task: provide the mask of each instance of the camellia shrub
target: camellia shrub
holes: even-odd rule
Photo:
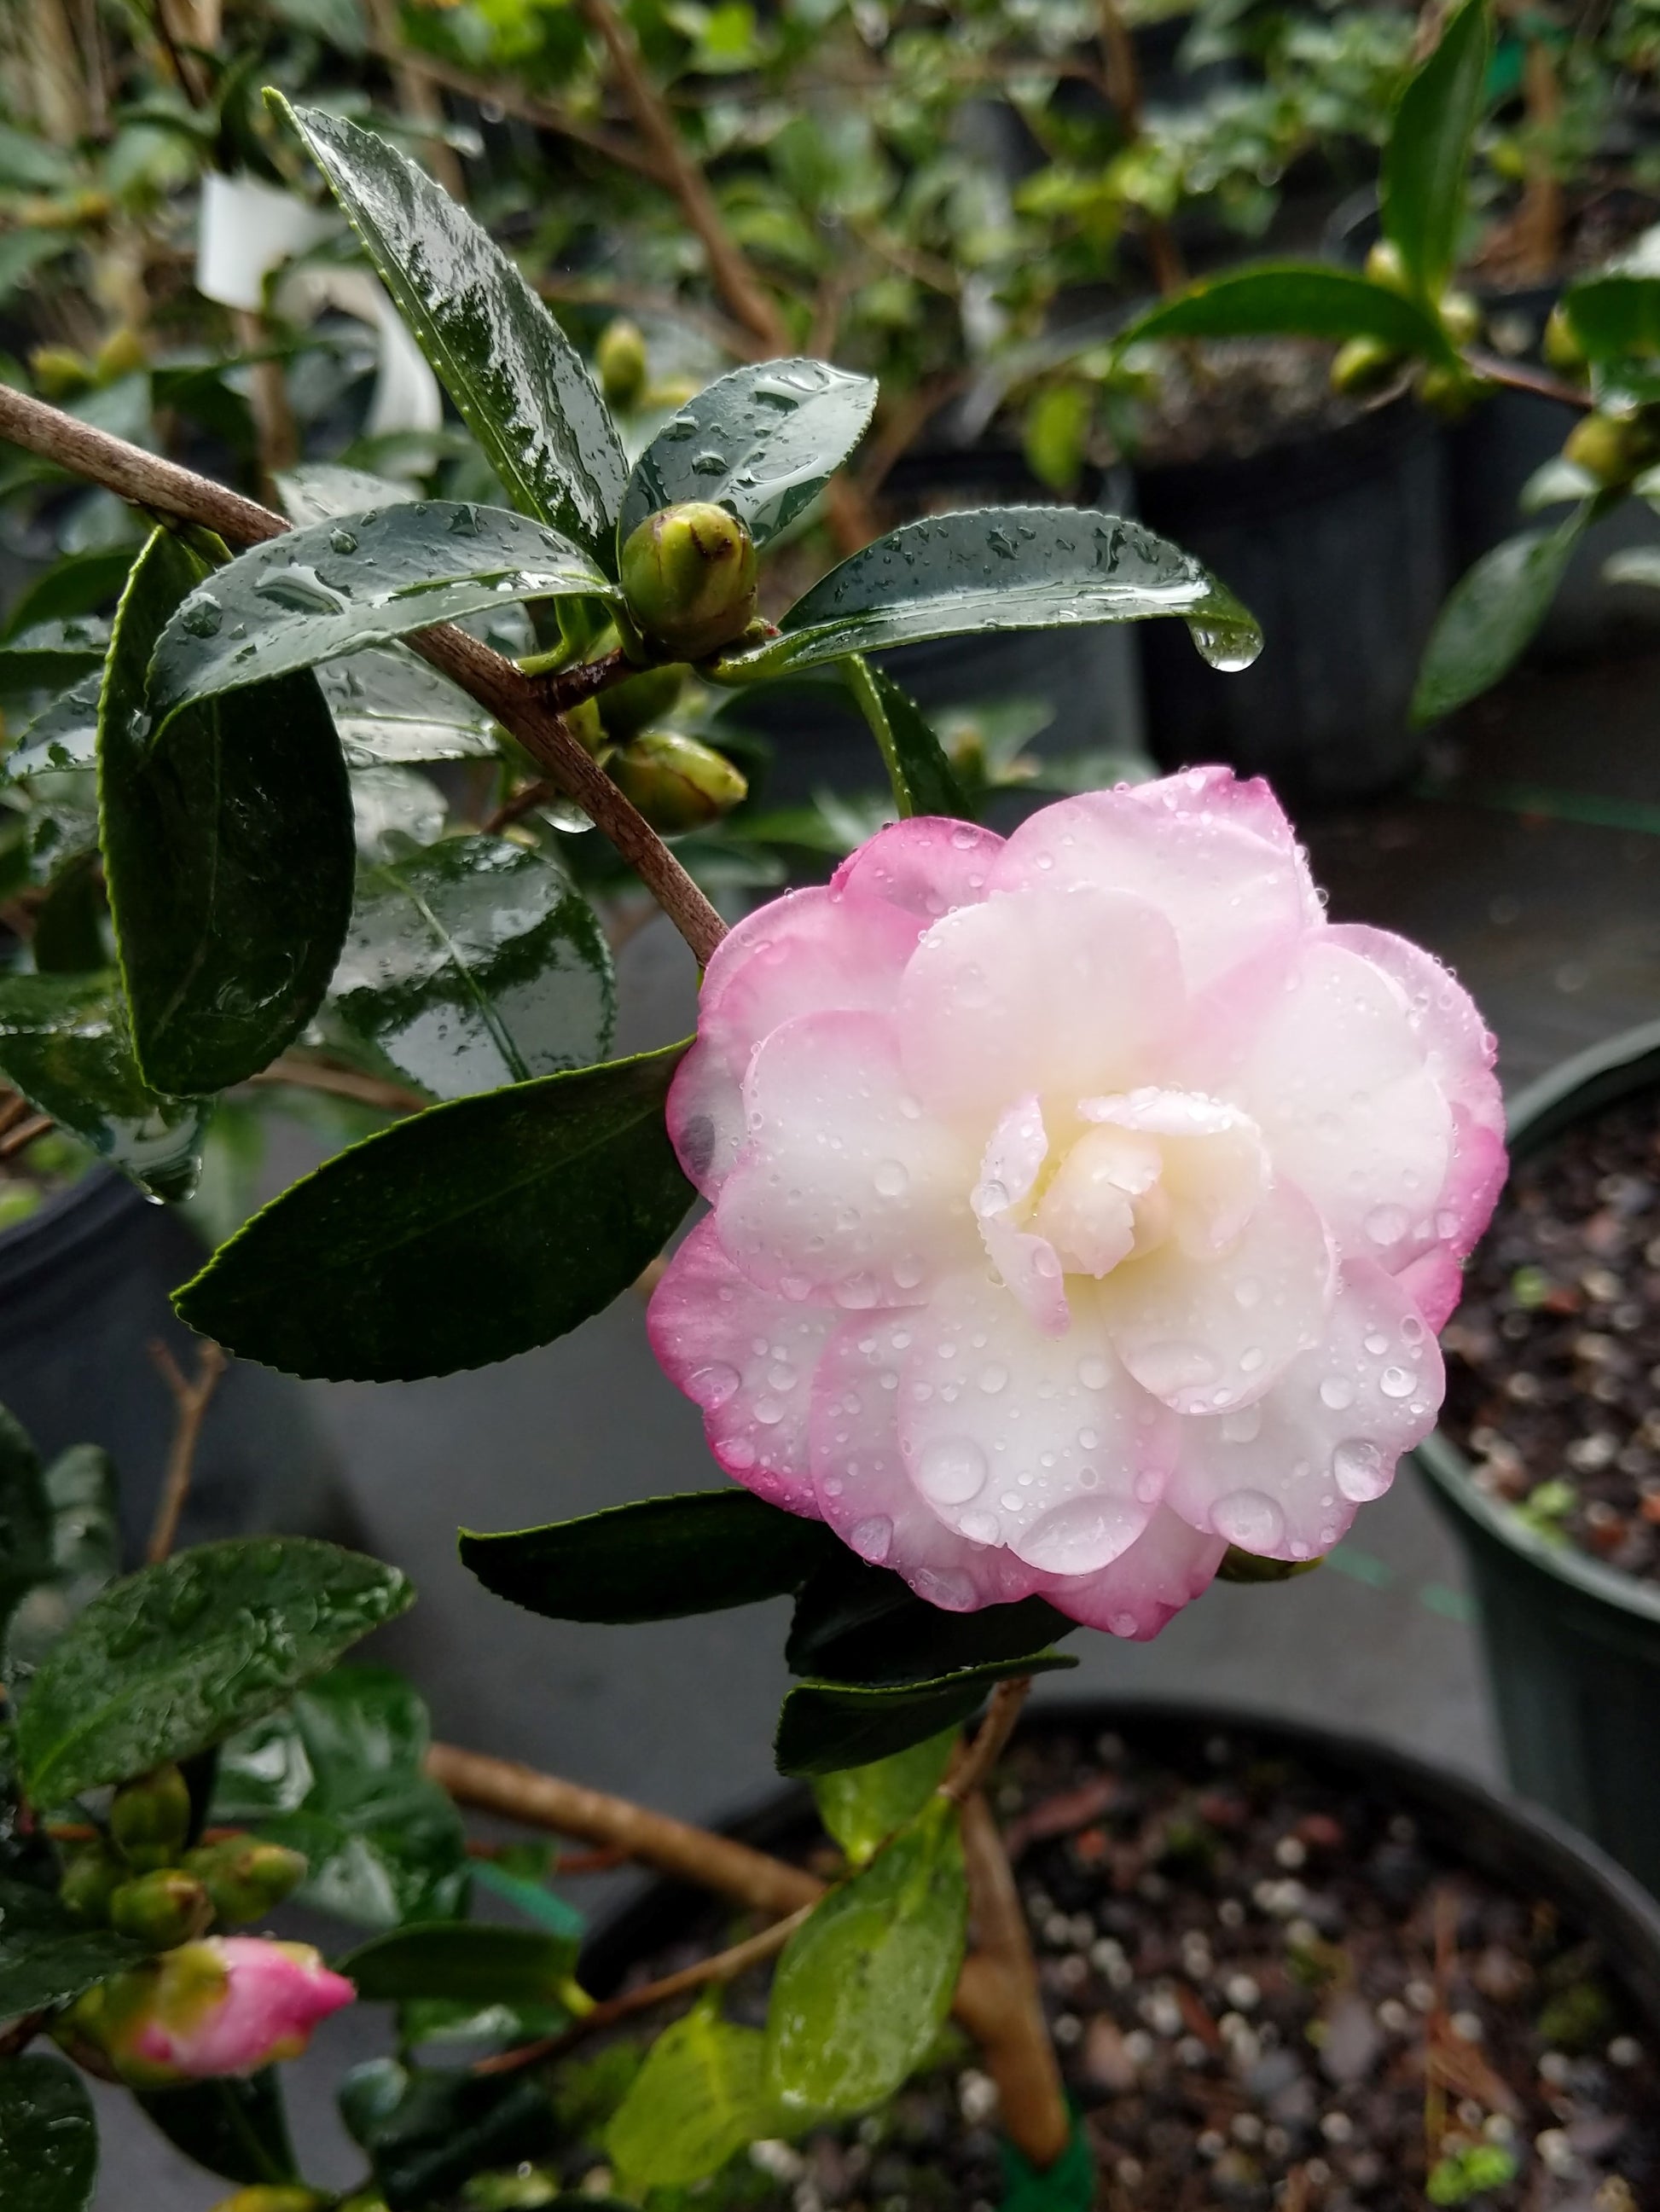
[[[0,1422],[0,1618],[8,1638],[0,1790],[0,2200],[67,2212],[88,2203],[98,2157],[83,2074],[119,2084],[248,2212],[552,2203],[565,2185],[668,2204],[745,2148],[880,2107],[959,2030],[977,2045],[1008,2143],[1012,2204],[1085,2206],[1094,2176],[1045,2036],[1025,1927],[982,1789],[1027,1691],[1075,1626],[1146,1638],[1220,1574],[1268,1581],[1314,1565],[1432,1422],[1443,1384],[1434,1340],[1504,1167],[1491,1042],[1463,992],[1426,954],[1379,932],[1331,925],[1273,795],[1212,769],[1062,799],[1001,837],[979,823],[933,730],[870,652],[977,630],[1174,616],[1224,670],[1257,650],[1250,616],[1179,550],[1106,513],[1014,508],[915,522],[853,556],[769,621],[760,556],[823,490],[871,416],[869,382],[806,359],[737,370],[685,404],[631,467],[588,374],[508,263],[415,165],[350,124],[292,116],[511,502],[353,501],[351,477],[296,524],[17,392],[0,390],[0,434],[155,517],[96,669],[23,734],[12,771],[95,782],[98,908],[82,967],[46,942],[0,980],[0,1066],[31,1108],[160,1191],[184,1188],[216,1099],[287,1058],[380,1085],[402,1116],[288,1189],[219,1249],[177,1303],[210,1346],[180,1397],[180,1442],[147,1565],[119,1578],[107,1468],[87,1449],[43,1468],[15,1425]],[[578,1327],[655,1264],[702,1198],[652,1295],[651,1340],[735,1482],[526,1531],[463,1535],[463,1561],[492,1592],[553,1618],[627,1623],[793,1598],[777,1765],[816,1786],[832,1875],[428,1736],[420,1700],[392,1674],[342,1656],[411,1597],[396,1569],[309,1539],[260,1534],[173,1551],[191,1445],[222,1347],[298,1375],[395,1381],[489,1364]],[[723,690],[820,667],[847,685],[886,764],[895,815],[834,874],[727,927],[647,817],[720,772],[656,723],[688,663]],[[477,1806],[701,1882],[751,1915],[752,1933],[686,1971],[598,2002],[579,1978],[581,1924],[536,1845],[466,1849],[457,1806]],[[548,792],[585,813],[680,931],[704,972],[696,1038],[608,1060],[614,979],[598,927],[524,823]],[[344,732],[454,730],[454,700],[482,712],[508,794],[492,816],[356,871]],[[341,2085],[365,2176],[348,2199],[312,2187],[284,2128],[278,2065],[353,1999],[395,2006],[395,2048]],[[362,1930],[334,1960],[256,1931],[289,1894]],[[543,645],[515,663],[465,626],[522,603]],[[722,1985],[776,1954],[765,2027],[725,2016]]]

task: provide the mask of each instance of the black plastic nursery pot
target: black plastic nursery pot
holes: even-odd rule
[[[1379,795],[1408,781],[1420,762],[1424,739],[1408,718],[1420,653],[1449,583],[1443,446],[1438,427],[1404,398],[1344,423],[1249,456],[1138,470],[1137,512],[1149,526],[1201,559],[1256,615],[1267,642],[1252,667],[1219,679],[1197,656],[1178,623],[1140,625],[1149,744],[1162,767],[1221,761],[1245,774],[1263,774],[1292,802],[1343,802]]]
[[[125,1551],[137,1562],[154,1514],[173,1425],[173,1405],[148,1347],[159,1338],[192,1372],[195,1341],[172,1316],[168,1293],[201,1266],[204,1249],[185,1223],[112,1170],[95,1170],[0,1236],[0,1401],[24,1425],[45,1459],[82,1442],[104,1447],[118,1471]],[[264,1369],[233,1363],[222,1379],[204,1425],[185,1525],[187,1541],[263,1530],[349,1536],[349,1516],[334,1457],[296,1382]]]
[[[1489,1676],[1509,1774],[1517,1790],[1581,1828],[1657,1894],[1660,1885],[1660,1589],[1612,1569],[1575,1548],[1535,1534],[1513,1510],[1481,1492],[1462,1451],[1439,1430],[1419,1446],[1415,1459],[1463,1547],[1474,1582]],[[1660,1022],[1625,1033],[1567,1061],[1517,1097],[1508,1117],[1512,1157],[1537,1155],[1571,1127],[1617,1102],[1651,1091],[1660,1113]],[[1541,1467],[1530,1471],[1540,1480],[1556,1472]]]

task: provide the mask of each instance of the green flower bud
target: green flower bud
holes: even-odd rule
[[[260,2185],[239,2189],[211,2208],[211,2212],[320,2212],[331,2200],[302,2186]]]
[[[1430,410],[1449,422],[1458,420],[1467,414],[1481,391],[1480,381],[1464,369],[1436,365],[1426,369],[1419,387],[1420,399]]]
[[[65,1866],[60,1885],[59,1897],[67,1911],[76,1919],[88,1924],[106,1924],[112,1893],[127,1880],[130,1869],[100,1841],[77,1850]]]
[[[1584,416],[1571,432],[1562,449],[1564,458],[1584,470],[1598,485],[1608,489],[1627,484],[1647,457],[1648,441],[1637,422],[1594,412]]]
[[[627,410],[638,401],[645,387],[648,372],[648,359],[645,337],[635,322],[619,316],[609,324],[599,338],[595,355],[601,391],[606,401],[614,407]]]
[[[1398,247],[1387,239],[1380,239],[1368,250],[1364,266],[1364,274],[1373,283],[1398,292],[1408,293],[1411,288],[1405,265]]]
[[[1570,374],[1582,372],[1586,365],[1586,356],[1570,321],[1560,303],[1552,308],[1541,338],[1541,352],[1546,363],[1561,372]]]
[[[1341,347],[1332,362],[1329,379],[1334,390],[1347,396],[1363,396],[1381,389],[1397,374],[1402,358],[1399,353],[1372,337],[1359,337],[1347,342]]]
[[[1481,314],[1477,302],[1468,294],[1454,289],[1444,293],[1439,305],[1440,319],[1449,338],[1455,346],[1462,347],[1474,343],[1481,333]]]
[[[670,665],[642,672],[597,695],[594,702],[606,736],[618,744],[670,715],[680,696],[687,672],[684,665]]]
[[[642,635],[671,659],[699,660],[741,634],[756,612],[757,555],[748,531],[741,522],[712,502],[686,502],[651,515],[634,530],[622,552],[621,578],[629,614]]]
[[[597,701],[591,697],[563,710],[563,719],[568,728],[591,756],[597,757],[605,746],[606,736]]]
[[[119,1932],[143,1942],[157,1950],[167,1950],[204,1935],[212,1920],[215,1908],[205,1885],[192,1874],[177,1868],[154,1870],[120,1885],[108,1901],[110,1924]]]
[[[294,1892],[305,1878],[308,1863],[301,1853],[246,1835],[238,1835],[198,1849],[188,1854],[183,1864],[204,1887],[217,1917],[228,1926],[241,1925],[262,1917]]]
[[[100,384],[112,383],[147,366],[148,354],[143,337],[129,325],[122,325],[102,343],[95,358],[96,376]]]
[[[166,1868],[176,1863],[189,1833],[192,1810],[187,1786],[177,1765],[167,1764],[118,1790],[112,1803],[109,1820],[111,1838],[130,1864],[142,1870]]]
[[[606,765],[614,781],[656,830],[671,836],[708,825],[738,805],[747,794],[747,781],[725,757],[696,740],[666,730],[646,732],[612,755]]]
[[[94,366],[79,352],[67,347],[44,345],[33,349],[28,357],[29,368],[37,390],[49,400],[72,398],[86,391],[94,380]]]

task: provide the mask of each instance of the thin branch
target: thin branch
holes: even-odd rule
[[[976,2033],[987,2069],[998,2087],[1000,2122],[1010,2140],[1040,2169],[1049,2166],[1067,2148],[1072,2125],[1055,2054],[1045,2021],[1024,1908],[994,1821],[982,1796],[976,1792],[963,1807],[963,1837],[976,1941],[979,1948],[975,1959],[987,1985],[975,2008]],[[958,2015],[963,2017],[964,1985],[959,1984]]]
[[[52,1130],[54,1126],[52,1116],[36,1113],[20,1125],[11,1128],[0,1140],[0,1161],[9,1160]]]
[[[487,708],[602,830],[669,915],[702,967],[725,933],[725,926],[702,893],[648,823],[539,696],[535,684],[511,662],[452,624],[417,632],[407,641],[417,652]],[[8,386],[0,386],[0,435],[159,514],[202,524],[243,544],[260,543],[279,535],[289,526],[282,517],[225,488]]]
[[[482,824],[483,835],[497,835],[558,794],[556,787],[545,778],[525,784],[498,806]]]
[[[560,2056],[596,2032],[700,1988],[729,1981],[780,1951],[814,1908],[809,1904],[745,1941],[665,1977],[595,2004],[558,2033],[477,2062],[471,2071],[484,2075],[508,2074]]]
[[[223,1350],[210,1339],[201,1341],[196,1381],[188,1382],[166,1344],[157,1338],[149,1343],[149,1352],[173,1398],[176,1410],[174,1431],[165,1468],[161,1494],[145,1555],[151,1565],[166,1559],[172,1551],[188,1495],[204,1419],[228,1362]]]
[[[533,678],[540,697],[560,713],[641,672],[619,647],[592,662],[581,663]]]
[[[993,1695],[987,1715],[967,1753],[940,1786],[940,1793],[963,1805],[982,1786],[1009,1741],[1032,1685],[1031,1676],[1018,1676],[1000,1682]]]
[[[1481,378],[1505,387],[1554,400],[1584,412],[1593,409],[1596,403],[1590,391],[1524,363],[1511,362],[1479,349],[1466,349],[1463,357],[1468,366]]]
[[[13,1128],[28,1112],[28,1103],[21,1093],[14,1091],[0,1106],[0,1135]]]
[[[326,1061],[285,1054],[247,1079],[260,1085],[277,1085],[313,1090],[398,1114],[410,1114],[425,1110],[433,1102],[423,1094],[395,1083]]]
[[[9,2059],[21,2053],[36,2035],[45,2029],[52,2014],[45,2009],[26,2014],[0,2033],[0,2059]]]

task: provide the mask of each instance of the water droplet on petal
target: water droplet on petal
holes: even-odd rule
[[[1324,1405],[1334,1411],[1344,1410],[1353,1404],[1355,1395],[1354,1385],[1344,1376],[1327,1376],[1320,1387],[1320,1396]]]
[[[1244,1489],[1227,1495],[1212,1509],[1212,1525],[1216,1534],[1242,1548],[1259,1553],[1268,1551],[1282,1540],[1285,1522],[1280,1507],[1263,1492]]]
[[[689,1378],[688,1391],[695,1402],[708,1411],[716,1410],[730,1400],[740,1386],[741,1377],[738,1370],[729,1365],[717,1363],[699,1370]]]
[[[1337,1445],[1331,1468],[1340,1490],[1347,1499],[1358,1504],[1370,1503],[1381,1496],[1389,1486],[1393,1471],[1376,1446],[1365,1439],[1349,1439]]]
[[[983,1486],[988,1471],[986,1458],[979,1445],[968,1437],[939,1438],[924,1448],[918,1459],[915,1479],[924,1495],[938,1504],[963,1504],[974,1498]]]

